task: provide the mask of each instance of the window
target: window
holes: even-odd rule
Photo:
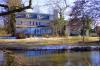
[[[34,27],[34,20],[32,24]]]
[[[18,25],[22,24],[22,21],[16,21],[17,26]]]

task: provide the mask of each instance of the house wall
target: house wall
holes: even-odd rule
[[[81,34],[82,26],[80,18],[76,18],[78,17],[74,18],[71,18],[69,21],[68,25],[67,25],[70,32],[69,34],[74,36],[79,35]]]
[[[37,36],[38,35],[51,34],[52,34],[52,29],[50,27],[50,22],[53,18],[53,15],[45,14],[31,13],[21,13],[23,14],[19,13],[19,15],[17,12],[16,17],[16,33],[30,34]]]
[[[70,26],[66,26],[66,32],[67,36],[70,36]]]
[[[99,36],[100,34],[100,26],[96,26],[96,32]]]
[[[71,26],[67,26],[67,31],[69,35],[80,35],[81,31],[81,28],[83,28],[79,25],[69,25]]]

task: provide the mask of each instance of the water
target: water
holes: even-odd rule
[[[14,58],[11,65],[17,65],[15,66],[20,65],[28,65],[43,66],[60,66],[58,65],[63,66],[88,66],[86,65],[91,66],[100,66],[100,51],[98,50],[92,51],[94,50],[90,51],[78,51],[64,50],[60,50],[62,49],[66,47],[67,46],[61,45],[63,46],[59,45],[61,46],[55,46],[51,45],[53,46],[44,46],[41,48],[40,46],[41,50],[40,49],[38,50],[39,49],[33,50],[28,50],[20,51],[22,50],[18,51],[19,50],[15,51],[12,51],[14,56],[16,57]],[[4,55],[5,55],[1,50],[0,55],[0,65],[1,65],[6,62],[3,61],[7,61],[7,58],[6,60]],[[94,46],[90,46],[93,48],[94,48]],[[72,45],[71,47],[73,47]]]
[[[43,60],[44,62],[49,62],[47,64],[44,64],[44,65],[51,65],[54,64],[54,65],[65,65],[65,66],[73,66],[74,65],[74,66],[80,66],[80,65],[83,65],[86,66],[86,65],[99,66],[100,65],[100,51],[88,51],[88,52],[66,52],[62,54],[61,53],[53,53],[51,54],[51,52],[49,52],[49,56],[48,56],[48,53],[47,56],[44,54],[43,53],[41,54],[41,52],[38,51],[37,53],[35,51],[27,51],[27,52],[26,51],[24,55],[29,58],[34,58],[34,56],[39,56],[38,58],[40,59],[41,62]],[[65,62],[61,62],[61,63],[55,64],[55,62],[52,62],[57,60],[59,60],[59,61],[65,61]],[[66,57],[60,60],[60,59],[56,59],[56,58],[61,58],[62,56],[65,56]],[[52,56],[53,55],[57,56],[56,58]],[[46,57],[48,57],[50,56],[50,59]],[[43,63],[40,63],[41,66]],[[43,55],[45,55],[44,57]],[[47,58],[46,60],[45,58]],[[43,59],[45,59],[44,61]],[[36,65],[38,65],[37,63]],[[61,56],[61,55],[63,55]],[[49,64],[49,63],[51,63]],[[36,54],[35,53],[36,53]],[[58,55],[58,56],[57,55]],[[52,60],[53,59],[53,60]],[[34,62],[33,62],[34,63]]]
[[[0,65],[3,65],[4,63],[4,55],[3,51],[0,51]]]

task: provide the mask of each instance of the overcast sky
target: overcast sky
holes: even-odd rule
[[[32,4],[33,10],[30,9],[26,11],[30,12],[34,12],[33,11],[37,5],[37,3],[40,7],[41,5],[41,7],[38,8],[42,11],[40,12],[47,13],[48,13],[49,9],[48,6],[42,6],[45,5],[47,1],[48,0],[32,0]],[[75,0],[67,0],[68,5],[72,5]],[[28,0],[24,0],[22,1],[26,1]],[[26,4],[27,4],[27,3],[26,2]],[[69,9],[68,8],[68,10],[69,10]]]
[[[39,8],[40,12],[40,13],[44,13],[51,14],[53,12],[50,11],[48,6],[42,6],[44,5],[46,4],[47,0],[32,0],[32,5],[33,9],[28,9],[27,12],[36,12],[33,10],[38,10],[36,8],[38,3],[39,6],[40,6],[42,7],[39,7]],[[67,4],[71,6],[72,4],[73,6],[73,2],[76,0],[67,0]],[[69,14],[71,9],[69,8],[66,10],[65,17],[68,18],[68,14]],[[28,5],[28,1],[30,0],[23,0],[23,3],[26,5]],[[0,0],[0,3],[3,3],[4,0]],[[0,8],[0,12],[4,9]]]
[[[46,13],[50,14],[52,12],[50,12],[48,7],[46,6],[41,6],[47,3],[45,2],[48,0],[32,0],[32,4],[33,10],[32,9],[28,9],[27,12],[34,12],[35,8],[36,10],[37,4],[40,6],[42,7],[39,7],[41,13]],[[65,18],[68,19],[70,17],[68,16],[71,11],[71,8],[68,8],[65,12]],[[72,5],[74,4],[72,3],[76,1],[74,0],[67,0],[67,4],[71,6]],[[28,5],[28,1],[30,0],[23,0],[24,4],[27,5]],[[2,4],[4,0],[0,0],[1,5]],[[0,20],[1,24],[3,22],[1,17]],[[2,8],[0,8],[0,13],[2,10]],[[100,20],[99,19],[99,21],[100,21]],[[99,23],[99,25],[100,25],[100,24]]]

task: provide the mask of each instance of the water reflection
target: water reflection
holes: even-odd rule
[[[3,65],[4,63],[4,55],[3,51],[0,51],[0,65]]]
[[[99,66],[100,64],[100,52],[99,50],[95,51],[91,50],[93,51],[81,51],[83,52],[79,51],[75,52],[76,51],[66,50],[59,50],[65,48],[65,46],[60,46],[60,49],[59,46],[55,46],[51,45],[53,46],[46,46],[42,47],[41,51],[40,49],[33,50],[29,50],[21,51],[22,50],[18,51],[13,51],[13,55],[14,53],[15,55],[16,56],[14,60],[15,60],[14,63],[16,65],[37,65],[44,66],[42,65],[46,66],[51,65],[49,66],[53,65],[58,66],[58,65],[67,66],[74,66],[72,65],[77,66],[84,66],[88,65],[97,66],[95,65]],[[1,50],[0,55],[0,64],[4,63],[5,59],[4,58],[4,54]],[[94,46],[91,47],[94,48]],[[72,45],[71,47],[73,47]]]
[[[95,52],[91,52],[90,55],[91,64],[94,65],[100,65],[100,52],[94,51]]]
[[[53,54],[56,50],[54,49],[50,50],[52,49],[48,50],[47,49],[45,50],[41,49],[43,50],[39,50],[29,51],[24,51],[24,55],[28,57],[39,56],[41,56],[49,54]]]
[[[55,65],[59,65],[60,64],[61,65],[71,66],[75,65],[73,66],[78,66],[85,65],[83,66],[90,65],[95,65],[93,66],[98,65],[100,65],[100,51],[95,51],[81,52],[71,52],[65,51],[65,53],[63,53],[63,54],[64,57],[65,55],[65,58],[60,60],[60,61],[63,61],[64,59],[65,62],[57,64]],[[45,54],[44,50],[41,54],[41,51],[27,51],[26,53],[25,51],[25,55],[24,53],[25,57],[31,58],[35,58],[35,56],[38,56],[39,60],[38,61],[48,62],[47,66],[48,65],[53,65],[51,64],[55,62],[52,62],[58,60],[60,59],[56,59],[59,58],[63,57],[61,56],[62,54],[61,53],[52,53],[54,52],[53,50],[51,54],[51,52],[47,51],[49,52],[45,52],[49,54]],[[54,55],[59,55],[56,57],[54,57]],[[51,58],[52,60],[52,61],[51,63]],[[39,64],[42,65],[42,63]],[[49,57],[50,55],[50,59]],[[33,62],[34,64],[34,61]]]

